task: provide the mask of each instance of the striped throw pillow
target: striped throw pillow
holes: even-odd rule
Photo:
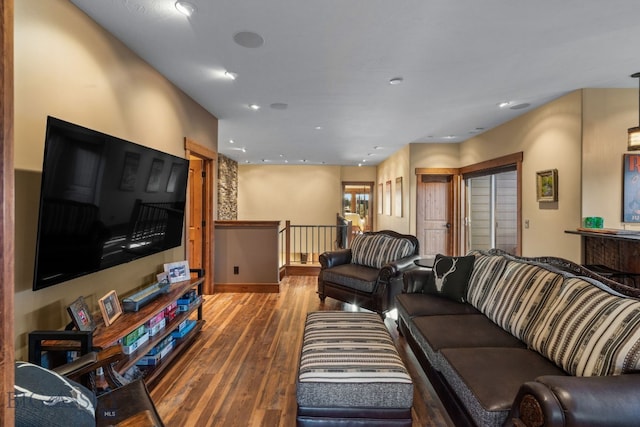
[[[415,249],[413,244],[410,240],[403,238],[396,238],[383,234],[361,234],[355,236],[351,244],[352,258],[352,263],[376,268],[380,268],[388,263],[412,255]]]
[[[468,253],[476,257],[467,290],[467,301],[475,307],[479,309],[483,306],[487,304],[490,292],[502,275],[507,262],[504,257],[495,255],[487,255],[477,251],[472,251]]]
[[[597,376],[622,374],[640,370],[640,301],[611,294],[580,278],[575,277],[565,279],[549,310],[541,320],[534,339],[530,344],[532,348],[551,360],[570,374],[578,376]]]

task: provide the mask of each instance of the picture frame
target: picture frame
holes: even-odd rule
[[[387,180],[389,181],[386,181],[385,190],[385,204],[384,202],[385,212],[384,210],[385,215],[391,216],[391,204],[392,206],[391,197],[391,184],[392,184],[391,180]]]
[[[384,214],[383,213],[383,184],[379,182],[378,187],[378,193],[377,212],[380,215]]]
[[[623,154],[623,170],[622,223],[640,223],[640,154]]]
[[[550,169],[548,170],[540,171],[536,172],[536,194],[538,202],[558,202],[558,173],[557,169]]]
[[[85,301],[83,296],[80,296],[67,307],[67,310],[71,318],[73,323],[78,330],[83,331],[88,331],[92,332],[96,330],[96,325],[89,309]]]
[[[403,217],[403,177],[397,177],[395,184],[395,216],[401,218]]]
[[[99,304],[102,315],[106,326],[110,326],[112,324],[122,315],[123,311],[115,290],[112,290],[106,294],[106,295],[99,299]]]
[[[188,261],[184,260],[186,261],[182,261],[164,264],[164,271],[168,273],[169,277],[169,281],[171,284],[191,279],[190,278],[190,271]]]
[[[160,189],[160,183],[162,172],[164,168],[164,160],[156,158],[152,162],[147,183],[146,192],[158,192]]]
[[[138,170],[140,162],[140,154],[132,152],[126,152],[125,155],[121,177],[121,180],[119,188],[124,191],[134,191],[136,185]]]

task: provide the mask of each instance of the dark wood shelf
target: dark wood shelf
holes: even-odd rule
[[[590,230],[586,229],[578,229],[574,230],[565,230],[565,233],[569,234],[573,234],[590,237],[601,238],[605,238],[621,240],[625,240],[640,241],[640,230],[639,232],[628,230],[602,229],[594,229]]]

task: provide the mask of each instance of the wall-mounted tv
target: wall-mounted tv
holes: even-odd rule
[[[189,164],[188,160],[48,116],[46,130],[35,261],[33,290],[37,290],[182,245],[182,239]]]

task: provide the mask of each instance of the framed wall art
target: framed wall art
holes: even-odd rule
[[[377,213],[380,215],[384,214],[383,213],[383,185],[384,184],[380,183],[378,184],[378,188]]]
[[[536,172],[536,193],[538,202],[558,202],[558,173],[556,168],[548,170]]]
[[[103,297],[99,299],[99,304],[102,315],[106,326],[110,326],[115,320],[121,316],[123,312],[115,290],[112,290]]]
[[[623,194],[622,221],[625,223],[640,223],[640,154],[623,154]]]
[[[396,217],[403,217],[403,186],[402,181],[403,181],[402,177],[397,177],[395,185],[395,213]]]
[[[384,204],[385,207],[384,214],[387,215],[391,216],[391,204],[392,206],[391,199],[391,180],[387,180],[389,181],[386,181],[384,199],[385,199]]]

